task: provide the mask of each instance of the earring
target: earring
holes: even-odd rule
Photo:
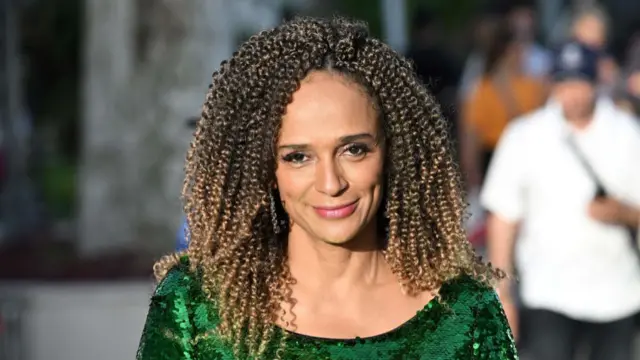
[[[275,200],[273,193],[269,193],[271,218],[274,231],[276,235],[280,233],[281,231],[280,224],[278,220],[278,218]]]

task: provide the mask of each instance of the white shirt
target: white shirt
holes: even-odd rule
[[[577,144],[604,185],[609,194],[632,205],[640,207],[640,128],[634,118],[616,108],[610,100],[598,100],[592,123],[581,132],[572,131],[563,116],[560,107],[552,102],[540,110],[515,120],[507,127],[496,149],[481,195],[482,204],[487,210],[504,219],[521,223],[515,251],[515,260],[519,272],[522,301],[527,307],[554,311],[578,320],[598,322],[614,321],[635,314],[640,308],[640,262],[633,252],[628,234],[623,227],[606,225],[588,217],[588,206],[595,193],[595,185],[567,142],[567,136],[572,133]]]

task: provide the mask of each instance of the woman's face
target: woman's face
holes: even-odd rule
[[[287,107],[276,147],[277,168],[276,173],[278,190],[285,209],[293,224],[292,230],[300,230],[312,239],[334,244],[343,244],[353,239],[366,228],[374,223],[381,200],[383,184],[384,150],[381,131],[377,114],[370,99],[361,87],[339,75],[323,71],[316,71],[307,76],[293,96],[293,100]]]

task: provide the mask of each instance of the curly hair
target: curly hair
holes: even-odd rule
[[[294,305],[291,286],[294,281],[288,267],[286,230],[281,237],[273,225],[272,216],[284,221],[288,217],[280,205],[273,211],[270,202],[275,176],[276,161],[274,149],[283,115],[301,81],[313,70],[329,71],[344,75],[365,88],[379,110],[386,143],[385,180],[384,199],[378,214],[386,221],[382,236],[386,244],[383,252],[392,270],[409,294],[437,290],[442,283],[461,274],[468,274],[484,281],[494,279],[498,274],[476,256],[466,238],[463,228],[466,206],[458,168],[454,160],[447,121],[442,116],[439,107],[416,76],[411,63],[380,41],[369,36],[366,24],[337,17],[332,19],[298,18],[251,37],[214,74],[187,158],[183,195],[191,242],[187,251],[192,269],[201,274],[203,291],[218,308],[220,320],[216,333],[234,346],[237,355],[260,357],[269,342],[275,338],[276,320],[284,318]],[[154,268],[160,280],[176,262],[176,255],[161,260]]]

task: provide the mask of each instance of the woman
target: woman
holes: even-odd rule
[[[468,183],[471,189],[479,186],[490,162],[493,151],[506,125],[514,118],[534,110],[542,105],[546,99],[546,94],[542,82],[523,73],[522,68],[522,46],[515,41],[513,32],[506,21],[497,24],[489,46],[483,73],[470,96],[463,101],[462,123],[460,127],[461,151],[461,160],[464,171],[469,176]]]
[[[448,127],[432,97],[416,79],[409,63],[380,41],[370,38],[364,24],[342,20],[298,19],[252,37],[215,73],[187,160],[184,194],[190,233],[189,251],[158,262],[155,271],[160,282],[152,299],[137,359],[471,359],[516,359],[511,333],[496,296],[489,285],[499,274],[476,259],[463,234],[464,200],[447,133]]]

